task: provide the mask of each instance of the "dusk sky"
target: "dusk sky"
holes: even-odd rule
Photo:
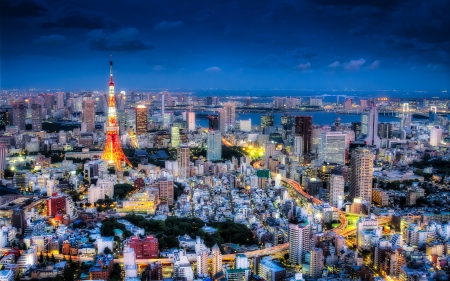
[[[352,88],[372,90],[386,89],[440,91],[450,89],[450,1],[444,0],[388,0],[313,0],[203,1],[85,0],[67,1],[45,0],[2,0],[0,5],[1,21],[1,89],[19,88],[60,89],[71,91],[90,90],[103,90],[107,88],[109,56],[113,55],[115,80],[118,90],[142,89],[203,89],[207,88],[230,89],[335,89]]]

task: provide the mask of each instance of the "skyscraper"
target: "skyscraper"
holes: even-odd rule
[[[179,127],[173,126],[172,125],[171,132],[171,144],[172,148],[178,148],[180,144],[180,140]]]
[[[294,138],[294,154],[297,156],[301,156],[303,153],[303,140],[302,136],[298,135],[297,134]]]
[[[353,151],[351,158],[350,186],[349,198],[351,202],[355,198],[360,198],[371,204],[372,200],[372,191],[373,169],[373,155],[370,149],[364,148],[358,148]]]
[[[25,130],[26,128],[26,113],[27,109],[25,103],[23,102],[15,102],[12,104],[13,114],[13,125],[18,127],[17,128],[20,130]]]
[[[343,165],[345,164],[346,142],[346,134],[341,132],[325,132],[321,134],[321,139],[319,149],[319,157],[320,163],[324,162],[328,162]]]
[[[264,129],[269,127],[274,126],[274,116],[272,115],[266,114],[268,115],[262,115],[261,118],[261,128],[264,132]]]
[[[174,184],[173,179],[174,178],[160,177],[159,182],[159,190],[160,200],[167,202],[167,204],[172,205],[174,204]]]
[[[189,132],[195,131],[195,124],[196,120],[195,112],[190,111],[188,112],[187,113],[187,128]]]
[[[11,114],[12,109],[8,108],[0,108],[0,130],[5,130],[6,126],[9,126],[11,121],[12,121],[11,118],[12,117]]]
[[[312,117],[310,116],[296,116],[294,125],[295,127],[295,134],[298,135],[302,136],[303,140],[303,154],[307,154],[311,153],[312,135]]]
[[[231,102],[226,102],[228,103],[224,103],[224,105],[223,109],[219,112],[220,114],[220,130],[222,133],[226,133],[226,131],[232,128],[233,128],[235,121],[235,116],[236,104]]]
[[[219,120],[219,116],[215,115],[210,115],[208,116],[209,124],[209,130],[218,131],[220,128]]]
[[[330,204],[335,207],[339,209],[341,209],[343,205],[344,197],[344,188],[345,184],[344,177],[341,175],[331,175],[330,184]]]
[[[179,176],[184,179],[186,179],[190,177],[190,149],[188,145],[183,145],[178,147],[177,159],[179,171],[180,171],[180,175]]]
[[[57,92],[57,109],[64,109],[64,105],[65,93],[63,92]]]
[[[94,132],[95,128],[95,102],[92,98],[88,97],[85,97],[83,101],[83,120],[85,124],[86,122],[86,132]]]
[[[42,129],[42,109],[40,104],[33,104],[31,105],[32,113],[32,130],[35,131],[41,131]]]
[[[355,132],[355,136],[357,137],[361,135],[361,122],[352,122],[351,125],[351,130]]]
[[[392,137],[392,131],[393,127],[392,123],[379,123],[378,130],[378,136],[383,139],[391,139]]]
[[[212,161],[221,160],[222,158],[222,139],[221,132],[219,131],[209,131],[207,134],[207,159],[208,161]]]
[[[366,143],[370,146],[374,146],[378,148],[380,147],[381,141],[378,135],[378,112],[376,106],[373,106],[370,111],[362,115],[362,126],[361,131],[363,136],[362,137]]]
[[[204,277],[208,276],[208,250],[204,249],[206,250],[203,250],[197,254],[197,275],[200,277]]]
[[[137,135],[144,134],[147,132],[147,107],[144,105],[138,105],[136,108],[136,133]]]
[[[286,113],[282,116],[281,117],[281,124],[283,127],[285,131],[290,132],[292,131],[292,128],[294,124],[294,120],[295,120],[294,116],[291,116],[287,113]]]
[[[290,264],[294,266],[298,264],[301,265],[305,260],[305,256],[306,252],[310,250],[310,226],[307,224],[289,224],[289,258]]]

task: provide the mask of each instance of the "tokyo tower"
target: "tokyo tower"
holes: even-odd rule
[[[112,68],[113,64],[111,58],[110,63],[110,70],[109,93],[109,99],[108,116],[106,130],[106,140],[103,154],[102,155],[102,159],[106,161],[110,164],[115,166],[117,170],[122,170],[122,163],[124,162],[130,166],[132,165],[125,155],[121,147],[119,135],[119,129],[117,119],[116,109],[115,94],[113,77]]]

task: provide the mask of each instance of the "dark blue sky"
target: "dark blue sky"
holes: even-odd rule
[[[450,1],[442,0],[367,0],[311,0],[205,1],[82,0],[70,1],[42,0],[2,0],[0,5],[1,21],[1,88],[61,88],[65,90],[106,90],[109,54],[114,57],[116,86],[119,90],[167,88],[196,89],[208,88],[231,89],[335,89],[352,88],[372,90],[381,89],[402,89],[439,91],[450,88]]]

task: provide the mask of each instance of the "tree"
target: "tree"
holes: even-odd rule
[[[51,256],[51,261],[54,265],[56,262],[56,260],[53,253]]]
[[[104,251],[105,255],[106,253],[107,255],[112,253],[111,249],[109,247],[105,247]]]
[[[39,258],[39,263],[43,263],[44,261],[44,257],[42,251],[41,252]]]

